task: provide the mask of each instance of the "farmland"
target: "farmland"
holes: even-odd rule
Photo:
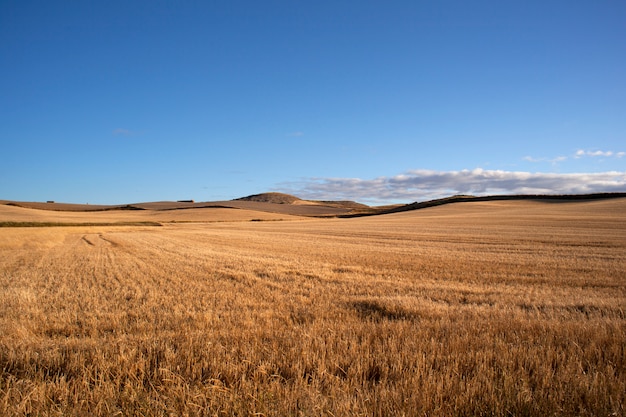
[[[55,222],[56,227],[0,227],[0,415],[377,415],[567,415],[625,415],[626,386],[626,198],[585,201],[487,201],[459,203],[413,211],[360,218],[311,218],[239,208],[193,208],[169,211],[46,212],[22,207],[0,206],[0,222]]]

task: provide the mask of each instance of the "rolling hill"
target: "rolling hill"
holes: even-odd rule
[[[129,223],[151,222],[156,223],[191,222],[209,222],[266,220],[290,220],[306,218],[346,218],[385,215],[406,212],[447,205],[468,204],[483,202],[512,201],[565,202],[579,202],[626,198],[626,193],[612,193],[577,195],[543,195],[457,196],[403,205],[372,207],[351,201],[322,201],[304,200],[292,195],[280,193],[262,193],[227,201],[202,202],[184,201],[168,201],[137,203],[118,205],[98,205],[43,202],[21,202],[0,200],[0,222],[4,225],[48,223]]]

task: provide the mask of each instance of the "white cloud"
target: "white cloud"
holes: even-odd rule
[[[451,171],[413,170],[391,177],[380,177],[372,179],[346,178],[310,178],[297,182],[282,183],[278,191],[291,193],[305,199],[326,200],[353,200],[375,204],[420,201],[460,194],[483,195],[506,194],[580,194],[602,192],[626,192],[626,172],[615,171],[598,173],[535,173],[515,171],[487,170],[477,168],[473,170]]]
[[[609,157],[613,155],[613,152],[611,151],[588,151],[587,150],[586,155],[594,157],[604,156],[605,157]]]

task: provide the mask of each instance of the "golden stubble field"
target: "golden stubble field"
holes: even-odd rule
[[[160,227],[120,226],[0,228],[0,415],[82,416],[321,415],[413,416],[544,415],[621,416],[626,410],[626,199],[555,203],[510,201],[463,203],[398,214],[350,219],[255,221],[168,223]]]

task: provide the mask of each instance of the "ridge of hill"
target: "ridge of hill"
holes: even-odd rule
[[[338,216],[343,218],[367,216],[396,213],[422,209],[455,203],[472,202],[506,201],[533,200],[538,201],[567,202],[596,200],[618,198],[626,198],[626,192],[618,192],[614,193],[569,194],[550,194],[543,195],[539,194],[505,195],[478,196],[466,195],[456,195],[448,197],[420,202],[416,202],[387,209],[375,209],[347,214]]]

